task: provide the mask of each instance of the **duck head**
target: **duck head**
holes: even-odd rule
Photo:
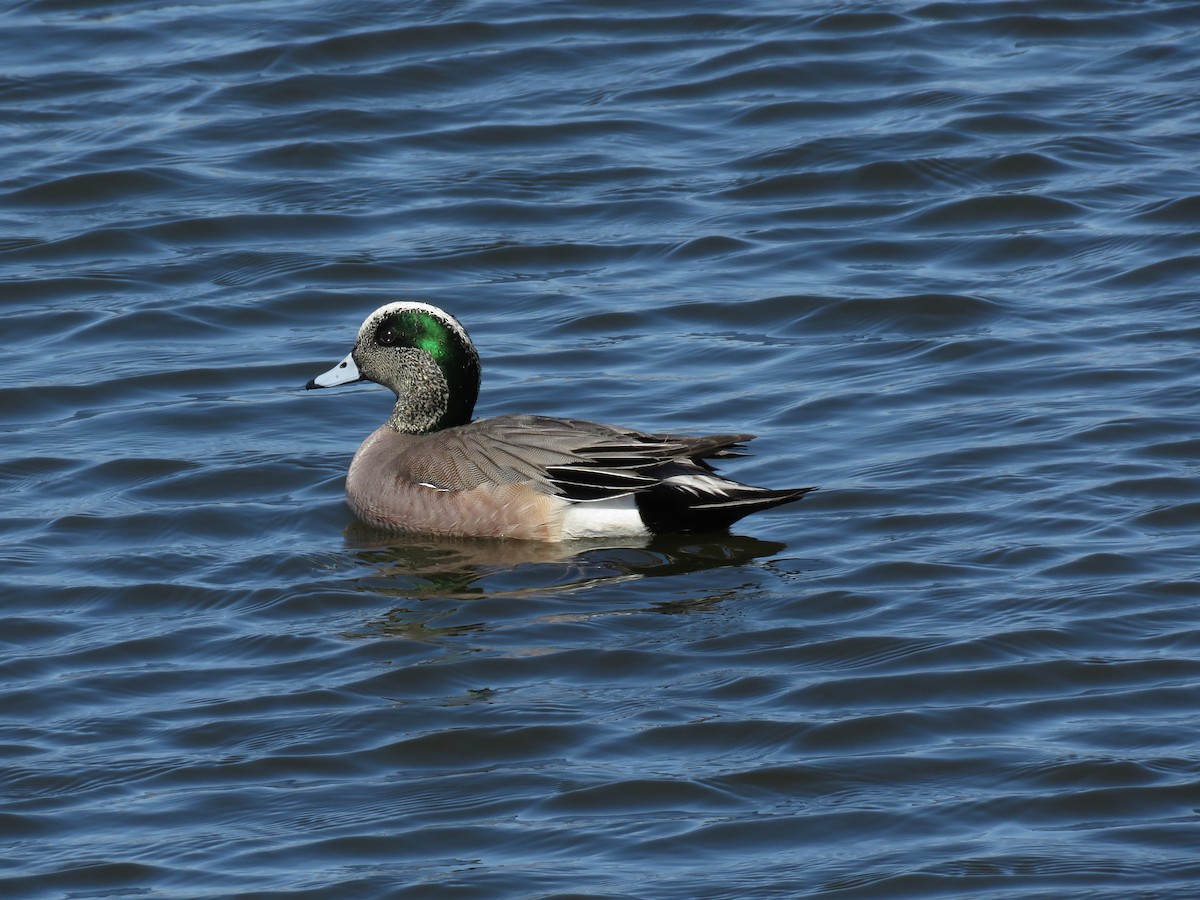
[[[396,394],[397,402],[386,425],[399,433],[424,434],[470,422],[480,385],[480,360],[466,329],[453,316],[432,305],[414,301],[397,301],[378,308],[362,323],[352,350],[341,362],[306,385],[309,390],[369,380],[389,388]]]

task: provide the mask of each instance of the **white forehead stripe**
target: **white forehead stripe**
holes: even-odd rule
[[[381,318],[392,314],[409,310],[416,310],[424,312],[445,323],[464,343],[471,344],[470,339],[464,327],[459,323],[457,319],[445,311],[431,304],[419,301],[394,301],[379,308],[366,318],[360,328],[358,335],[359,339],[363,338]]]

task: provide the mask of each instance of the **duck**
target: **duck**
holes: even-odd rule
[[[472,418],[481,385],[481,361],[476,347],[460,321],[436,305],[404,299],[380,306],[363,321],[349,355],[305,385],[310,390],[370,381],[390,389],[397,397],[388,419],[362,442],[350,464],[345,483],[346,500],[354,515],[365,524],[384,531],[553,542],[598,538],[650,538],[657,534],[722,531],[747,515],[799,500],[815,487],[776,489],[743,484],[717,474],[713,461],[743,456],[751,434],[687,435],[645,432],[579,419],[527,414]]]

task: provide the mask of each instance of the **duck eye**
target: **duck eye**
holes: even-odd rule
[[[375,339],[378,344],[384,346],[395,346],[399,341],[399,333],[389,324],[384,324],[375,332]]]

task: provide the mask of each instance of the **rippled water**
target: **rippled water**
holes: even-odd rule
[[[1200,879],[1200,440],[1195,417],[1200,395],[1200,4],[1181,2],[474,3],[31,1],[0,13],[1,534],[0,615],[0,895],[15,897],[1142,897],[1193,896]],[[823,486],[804,503],[743,521],[735,533],[633,546],[549,547],[380,535],[352,525],[340,493],[350,454],[389,408],[380,388],[305,395],[300,386],[344,355],[365,313],[396,296],[433,300],[464,320],[486,361],[480,411],[569,414],[656,430],[758,432],[754,456],[726,470],[754,484]]]

